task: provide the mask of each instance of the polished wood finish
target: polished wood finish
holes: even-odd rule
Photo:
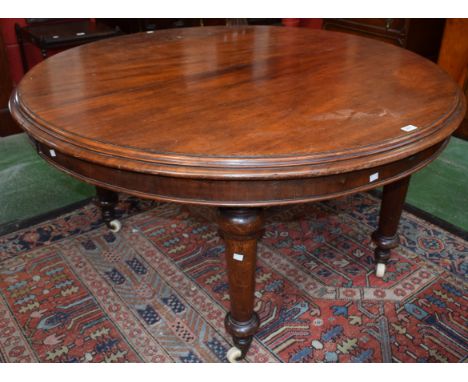
[[[447,19],[442,42],[438,63],[441,67],[449,73],[452,77],[462,88],[466,97],[468,97],[468,19]],[[468,117],[465,113],[465,117],[459,128],[453,134],[468,141]]]
[[[231,309],[225,319],[225,325],[227,330],[233,337],[236,346],[240,348],[244,357],[250,345],[253,336],[259,327],[260,321],[258,316],[254,309],[255,276],[256,262],[257,242],[264,232],[264,225],[263,210],[256,208],[220,208],[218,220],[219,231],[226,244],[225,256],[226,258],[228,278],[230,286],[229,290],[231,305]]]
[[[143,173],[189,178],[232,179],[269,179],[303,177],[347,172],[406,158],[445,139],[457,126],[465,106],[461,92],[447,74],[433,64],[407,51],[379,42],[327,31],[274,27],[214,27],[159,31],[152,34],[135,34],[92,43],[62,53],[38,65],[25,77],[12,97],[11,109],[19,123],[38,140],[72,156],[110,167]],[[409,124],[417,126],[417,130],[407,134],[400,128]]]
[[[387,263],[390,257],[390,250],[396,248],[399,243],[397,232],[398,226],[410,180],[409,175],[395,182],[386,185],[383,189],[382,199],[380,212],[378,229],[373,233],[372,238],[376,245],[375,254],[375,259],[377,263]]]
[[[63,171],[86,182],[116,191],[132,194],[139,197],[183,203],[223,206],[260,206],[279,205],[324,200],[374,188],[395,181],[416,171],[433,160],[445,146],[446,140],[409,157],[390,163],[344,173],[328,175],[305,176],[301,173],[295,178],[282,179],[279,174],[277,179],[248,179],[240,178],[236,180],[175,177],[141,173],[121,169],[111,168],[68,155],[41,143],[37,144],[39,154],[49,162]],[[370,182],[371,176],[378,173],[378,179]],[[309,171],[314,171],[312,165]]]
[[[260,207],[327,199],[386,185],[378,234],[374,235],[378,244],[377,261],[387,261],[388,243],[383,239],[395,237],[406,183],[410,175],[433,160],[444,148],[448,138],[461,122],[466,107],[463,94],[453,80],[435,64],[406,50],[381,42],[329,31],[274,27],[210,27],[179,29],[129,35],[81,46],[52,57],[31,70],[11,96],[10,107],[16,120],[36,142],[39,153],[54,166],[96,186],[148,198],[221,207],[218,220],[220,231],[226,242],[226,259],[230,285],[231,311],[226,318],[226,327],[244,356],[260,322],[253,310],[256,247],[264,225]],[[409,132],[401,129],[409,124],[417,127]]]

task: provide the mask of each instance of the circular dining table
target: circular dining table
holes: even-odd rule
[[[113,231],[120,229],[113,210],[119,192],[156,200],[215,206],[218,210],[218,227],[226,245],[225,252],[229,284],[230,310],[225,319],[226,331],[232,335],[234,345],[226,356],[231,362],[244,357],[261,322],[254,310],[255,272],[257,241],[261,239],[264,224],[263,207],[326,200],[383,186],[379,223],[373,235],[377,275],[382,277],[392,249],[398,245],[397,228],[411,175],[435,159],[445,147],[451,134],[459,125],[465,113],[464,95],[453,80],[437,65],[410,51],[385,43],[357,36],[328,31],[267,26],[237,26],[176,29],[134,34],[104,40],[77,47],[52,56],[29,71],[11,96],[10,109],[14,118],[35,143],[39,154],[52,165],[81,180],[95,185],[104,220]]]

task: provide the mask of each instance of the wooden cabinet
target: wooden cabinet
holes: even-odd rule
[[[383,41],[406,48],[419,54],[433,61],[437,61],[439,51],[443,34],[445,19],[415,19],[393,18],[351,18],[349,19],[324,19],[323,28],[325,29],[355,34]]]
[[[3,37],[0,32],[0,137],[9,135],[15,133],[21,132],[21,130],[16,124],[13,120],[8,109],[8,103],[9,99],[13,86],[11,78],[10,73],[8,62],[6,55],[5,46],[3,42]]]
[[[405,46],[407,33],[407,19],[393,19],[387,18],[371,19],[358,18],[354,19],[324,19],[323,29],[332,30],[355,34],[366,36],[392,43],[396,45]]]
[[[468,98],[468,19],[447,19],[447,21],[439,57],[438,64],[451,75],[453,79],[457,81],[464,91],[466,97]],[[466,115],[459,129],[453,134],[468,141],[468,116]]]
[[[27,58],[24,43],[29,42],[36,46],[40,49],[43,58],[47,57],[50,51],[54,52],[98,40],[112,37],[122,34],[118,28],[111,28],[105,24],[101,23],[97,23],[93,20],[84,20],[40,19],[25,19],[29,22],[27,26],[14,25],[22,59],[24,74],[28,71],[30,67]]]

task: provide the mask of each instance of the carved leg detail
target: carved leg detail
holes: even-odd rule
[[[238,358],[244,358],[248,351],[253,337],[259,326],[260,322],[257,314],[253,311],[254,305],[255,279],[257,241],[263,234],[263,210],[255,208],[220,208],[218,221],[220,234],[224,239],[226,244],[226,257],[231,309],[225,319],[225,325],[227,332],[231,334],[235,345],[239,351],[233,353],[234,347],[228,354],[228,358],[231,362]]]
[[[103,220],[110,230],[114,232],[118,232],[121,228],[121,224],[119,220],[115,219],[115,207],[118,202],[118,194],[115,192],[104,188],[96,187],[96,191],[98,204],[101,210]]]
[[[377,276],[382,278],[385,272],[385,267],[390,257],[390,250],[398,246],[399,242],[397,231],[410,179],[410,175],[390,184],[385,185],[383,191],[380,213],[378,229],[372,234],[372,238],[376,245],[375,254],[375,260],[377,264]]]

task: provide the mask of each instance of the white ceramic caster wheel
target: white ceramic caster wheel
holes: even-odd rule
[[[109,230],[115,233],[119,232],[122,227],[122,225],[120,221],[115,219],[116,220],[112,220],[109,224]]]
[[[382,263],[378,263],[376,267],[376,276],[380,278],[382,278],[385,274],[386,269],[386,265]]]
[[[236,347],[233,347],[229,349],[226,355],[226,357],[230,363],[237,363],[240,359],[242,355],[242,354],[241,350]]]

